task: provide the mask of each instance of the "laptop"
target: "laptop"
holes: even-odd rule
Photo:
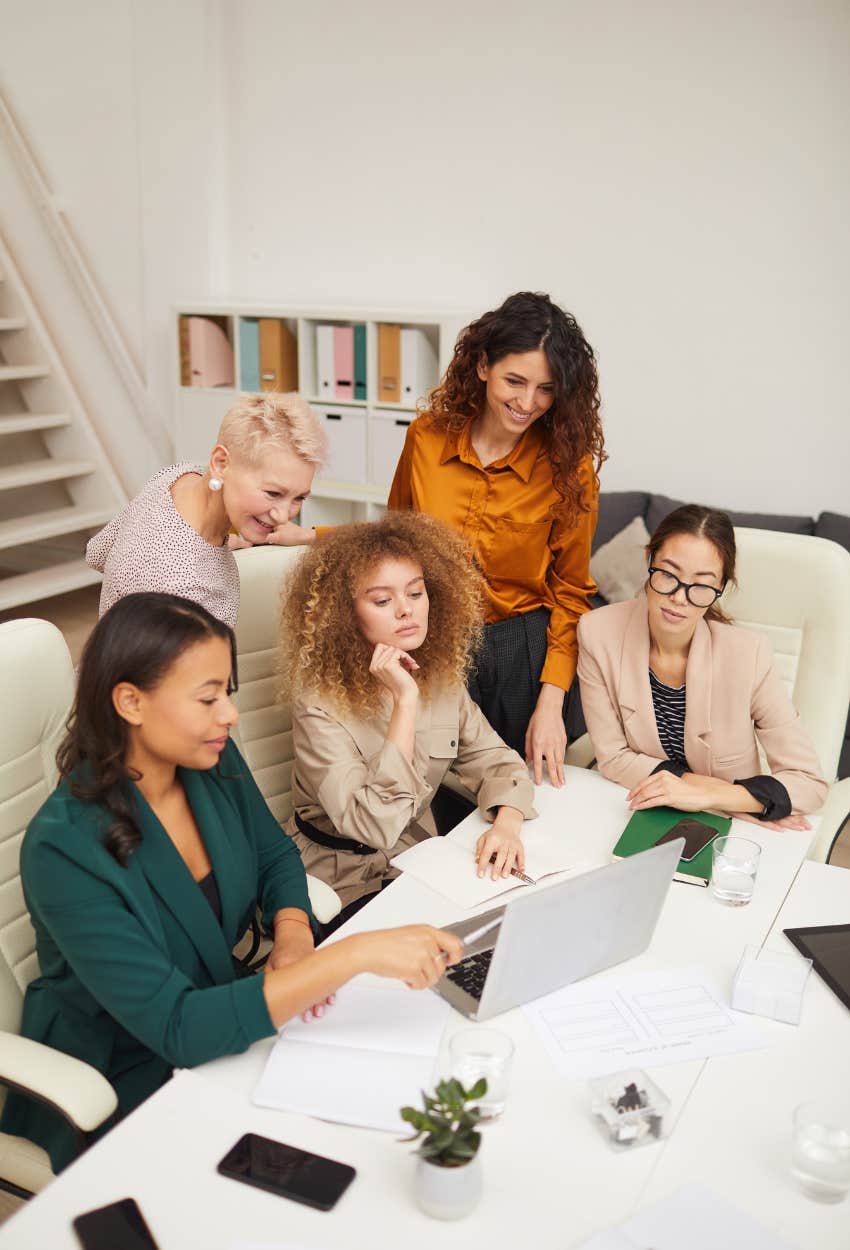
[[[499,923],[470,944],[463,960],[448,968],[433,989],[459,1011],[473,1020],[484,1020],[643,953],[652,938],[666,894],[684,848],[684,839],[680,838],[514,900],[507,904],[444,928],[462,938],[499,919]]]

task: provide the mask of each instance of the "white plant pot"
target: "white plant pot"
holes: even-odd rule
[[[414,1183],[417,1204],[423,1212],[434,1218],[446,1220],[460,1219],[471,1213],[477,1205],[482,1195],[483,1181],[479,1151],[469,1163],[455,1167],[442,1167],[422,1157],[418,1157]]]

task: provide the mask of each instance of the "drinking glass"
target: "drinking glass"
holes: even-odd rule
[[[500,1116],[504,1111],[514,1047],[512,1040],[499,1030],[483,1028],[464,1029],[450,1037],[449,1044],[451,1075],[459,1080],[465,1089],[470,1089],[482,1075],[487,1081],[487,1090],[483,1097],[474,1104],[479,1108],[482,1120],[491,1120]]]
[[[748,839],[736,836],[717,837],[712,845],[712,867],[711,886],[714,896],[723,902],[733,905],[744,905],[750,902],[753,894],[761,849],[758,844]]]
[[[802,1104],[795,1109],[793,1119],[792,1160],[792,1174],[804,1193],[818,1201],[827,1202],[841,1202],[850,1190],[850,1100],[847,1096],[837,1095]]]

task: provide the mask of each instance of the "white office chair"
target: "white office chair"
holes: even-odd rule
[[[833,784],[820,814],[820,823],[809,858],[825,862],[842,828],[850,818],[850,778],[835,782],[850,700],[850,554],[840,545],[822,538],[754,529],[736,528],[738,589],[728,589],[721,604],[736,624],[766,633],[773,645],[776,664],[815,747],[825,778]]]
[[[279,699],[279,680],[277,668],[280,589],[287,568],[301,553],[301,549],[272,546],[260,546],[235,552],[240,574],[240,610],[236,631],[239,687],[235,700],[241,719],[233,734],[274,816],[283,824],[292,813],[291,782],[293,759],[292,719],[290,706]],[[318,919],[326,923],[339,913],[342,905],[335,891],[315,877],[307,875],[311,906]]]
[[[75,692],[73,665],[63,637],[54,626],[42,620],[24,619],[0,624],[0,689],[3,693],[5,713],[0,722],[0,1033],[0,1100],[5,1099],[5,1087],[16,1086],[55,1106],[83,1135],[95,1130],[113,1113],[118,1103],[114,1091],[102,1074],[84,1062],[19,1035],[24,991],[39,971],[35,950],[35,936],[24,901],[19,868],[20,847],[25,827],[56,784],[55,754]],[[23,1198],[42,1189],[53,1176],[47,1152],[24,1139],[0,1132],[0,1187]]]

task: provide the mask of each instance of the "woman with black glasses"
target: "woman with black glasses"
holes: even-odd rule
[[[820,808],[828,791],[815,752],[774,665],[768,640],[755,632],[732,625],[717,603],[735,574],[735,536],[727,514],[692,504],[676,509],[660,523],[647,546],[648,577],[644,592],[633,600],[601,608],[580,618],[578,672],[584,713],[601,774],[629,788],[628,802],[632,811],[665,805],[688,811],[710,809],[764,822],[770,827],[809,828],[803,814]],[[770,775],[761,772],[758,744],[767,757]]]

